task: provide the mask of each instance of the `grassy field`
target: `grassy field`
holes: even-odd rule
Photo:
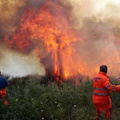
[[[10,83],[11,83],[7,88],[7,98],[10,104],[10,106],[9,107],[5,106],[1,103],[0,104],[0,120],[95,120],[95,112],[92,100],[92,84],[91,80],[89,80],[83,83],[79,86],[77,86],[71,83],[65,83],[65,84],[58,87],[55,83],[51,83],[47,85],[40,84],[40,82],[35,78],[37,77],[30,77],[26,78],[17,78],[13,79]],[[113,110],[112,111],[112,120],[120,120],[120,93],[114,94],[116,93],[111,93],[113,100],[118,96],[119,96],[118,101]],[[112,77],[111,81],[113,82],[114,80]],[[104,119],[104,115],[102,119],[103,120]]]

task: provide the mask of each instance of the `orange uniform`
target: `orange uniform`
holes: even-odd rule
[[[0,98],[2,96],[6,96],[6,89],[0,89]]]
[[[6,91],[6,87],[8,84],[8,80],[7,82],[6,78],[1,75],[1,70],[0,73],[0,101],[2,101],[4,103],[2,104],[9,105],[8,101],[6,99],[6,93],[7,95]]]
[[[3,101],[3,104],[8,105],[9,105],[8,101],[5,99],[6,95],[6,89],[4,88],[5,89],[0,89],[0,100]]]
[[[93,82],[93,101],[97,114],[97,119],[99,120],[100,116],[102,112],[105,112],[105,115],[107,119],[108,120],[110,119],[110,110],[112,107],[112,103],[110,95],[110,91],[119,92],[120,92],[120,85],[114,86],[116,85],[112,85],[109,81],[109,78],[105,73],[100,71],[98,75],[94,77]]]

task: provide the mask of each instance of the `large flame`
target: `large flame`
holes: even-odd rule
[[[58,78],[63,78],[65,79],[74,76],[78,75],[78,73],[83,73],[84,71],[82,67],[84,63],[77,54],[74,48],[78,41],[80,42],[81,41],[79,36],[77,32],[71,27],[65,14],[65,9],[61,6],[49,1],[49,2],[44,3],[46,4],[40,8],[35,10],[27,9],[22,17],[20,27],[15,35],[11,41],[9,41],[9,46],[23,52],[24,53],[28,53],[34,49],[38,57],[40,57],[40,60],[44,65],[46,69],[47,74],[51,75]]]
[[[83,75],[93,76],[95,72],[98,72],[98,67],[99,65],[104,63],[109,65],[109,69],[112,69],[114,64],[110,64],[116,59],[117,64],[120,58],[118,53],[118,49],[113,49],[112,50],[113,46],[109,45],[105,48],[104,43],[102,48],[101,45],[98,45],[99,55],[97,57],[97,55],[92,59],[92,53],[97,51],[90,51],[89,55],[86,54],[84,58],[83,56],[84,52],[82,48],[78,49],[78,47],[82,47],[85,46],[88,50],[88,54],[91,46],[87,43],[93,44],[90,40],[96,43],[97,44],[101,41],[94,41],[94,39],[97,39],[94,32],[86,35],[90,37],[83,40],[81,37],[81,33],[73,28],[67,16],[67,12],[65,8],[59,3],[54,0],[49,0],[46,2],[39,8],[34,9],[30,8],[26,9],[21,19],[21,23],[19,27],[14,36],[9,40],[6,35],[6,37],[4,41],[9,44],[10,47],[16,49],[21,52],[25,54],[29,54],[31,52],[35,52],[36,54],[39,58],[41,63],[45,66],[46,72],[46,74],[50,76],[55,78],[55,80],[66,79],[70,78],[74,76]],[[111,42],[112,40],[113,45],[117,39],[112,36],[108,34],[107,34],[104,39],[110,39]],[[109,52],[113,52],[113,57],[115,58],[111,58],[111,53]],[[97,47],[97,45],[93,45],[93,47]],[[100,33],[102,31],[96,30]],[[107,58],[106,56],[104,53],[107,53]],[[92,60],[92,62],[87,62],[90,60]],[[108,44],[106,43],[110,41],[106,41],[105,44]],[[111,47],[110,49],[108,48]],[[91,49],[94,50],[93,48]],[[86,58],[87,55],[87,60]]]

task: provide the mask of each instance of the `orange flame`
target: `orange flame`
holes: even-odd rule
[[[60,5],[58,5],[55,1],[53,2],[50,0],[43,5],[43,6],[38,9],[32,10],[34,9],[27,9],[24,13],[21,19],[21,23],[19,29],[17,30],[15,35],[14,35],[12,40],[5,40],[5,42],[9,43],[10,47],[18,50],[26,54],[28,54],[34,50],[37,55],[40,59],[40,60],[44,65],[46,69],[47,74],[49,74],[52,76],[57,77],[54,79],[67,79],[71,77],[76,76],[80,74],[85,75],[89,75],[89,76],[93,75],[95,71],[98,72],[98,67],[95,67],[98,65],[97,62],[93,70],[88,70],[87,63],[78,55],[78,51],[75,48],[78,43],[81,44],[84,42],[81,38],[80,36],[80,32],[79,32],[72,28],[72,27],[66,15],[66,11],[65,8]],[[101,52],[101,58],[104,57],[104,53]],[[104,61],[108,61],[106,60],[104,59]]]
[[[9,46],[14,48],[24,53],[28,53],[35,49],[37,54],[40,58],[41,62],[45,65],[45,67],[50,73],[54,75],[59,76],[62,78],[67,78],[78,74],[78,69],[76,68],[80,67],[80,65],[76,65],[76,60],[75,62],[76,55],[74,47],[75,43],[80,40],[78,33],[71,27],[65,14],[65,11],[63,7],[55,3],[48,1],[50,2],[46,2],[44,6],[43,6],[39,9],[34,11],[30,9],[26,10],[26,11],[21,19],[21,22],[20,27],[16,34],[13,36],[13,40],[9,41]],[[55,14],[54,10],[55,11],[57,12]]]

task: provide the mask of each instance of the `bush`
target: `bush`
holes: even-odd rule
[[[44,85],[40,84],[40,82],[33,77],[29,77],[25,79],[21,78],[14,79],[14,84],[8,86],[7,90],[8,98],[7,98],[10,104],[10,106],[9,107],[5,106],[1,103],[0,104],[1,105],[0,112],[0,119],[3,120],[94,120],[95,118],[95,112],[94,107],[92,101],[92,83],[91,81],[87,81],[78,86],[72,83],[65,83],[64,85],[58,86],[54,83],[50,83],[49,85]],[[120,106],[120,102],[119,101],[117,107],[115,104],[115,108],[112,112],[112,118],[114,118],[114,120],[117,120],[120,116],[118,112]]]

